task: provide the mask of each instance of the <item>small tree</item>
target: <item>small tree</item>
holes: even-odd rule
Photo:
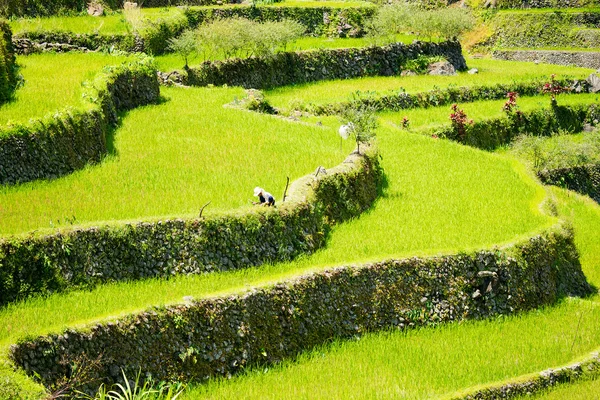
[[[378,124],[374,108],[359,102],[353,102],[352,104],[343,110],[342,117],[342,127],[340,127],[340,135],[350,135],[354,136],[357,146],[357,153],[360,154],[360,144],[367,144],[371,139],[375,137]]]
[[[198,52],[198,43],[197,36],[195,32],[191,30],[186,30],[179,36],[175,38],[169,39],[169,48],[173,51],[178,54],[182,57],[185,64],[183,69],[188,69],[188,61],[192,59],[197,56]]]

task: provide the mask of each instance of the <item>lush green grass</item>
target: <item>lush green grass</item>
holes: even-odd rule
[[[389,398],[422,399],[438,398],[470,386],[488,383],[566,363],[581,354],[595,349],[600,341],[600,326],[596,322],[600,315],[598,304],[589,301],[573,300],[552,308],[529,313],[524,316],[448,325],[432,329],[423,329],[405,332],[389,332],[367,335],[357,341],[338,341],[302,355],[299,360],[266,369],[255,369],[242,376],[227,380],[215,380],[208,384],[189,387],[184,397],[189,399],[210,398],[216,399],[231,398],[307,399],[354,398],[366,399]],[[583,315],[578,336],[573,333],[578,314]]]
[[[495,320],[454,324],[436,328],[405,332],[390,332],[368,335],[359,341],[338,342],[302,355],[299,360],[268,369],[251,370],[247,375],[228,380],[216,380],[204,386],[191,387],[186,393],[186,398],[285,398],[289,396],[296,398],[376,398],[387,397],[416,399],[437,397],[476,385],[486,384],[561,365],[598,348],[600,341],[600,298],[596,296],[587,300],[575,299],[564,302],[557,306],[519,316]],[[582,257],[583,268],[592,284],[600,285],[600,206],[587,199],[560,189],[553,189],[560,212],[572,220],[576,230],[576,242]],[[579,330],[574,329],[581,317]]]
[[[555,74],[559,77],[564,76],[571,76],[581,78],[587,77],[593,70],[584,68],[564,67],[553,65],[503,61],[484,59],[467,59],[470,68],[478,68],[479,74],[471,75],[464,72],[454,76],[431,76],[427,75],[404,77],[372,77],[355,79],[317,82],[304,85],[282,87],[266,92],[268,101],[275,107],[287,108],[291,105],[312,103],[317,104],[324,104],[345,101],[356,91],[367,92],[379,92],[386,93],[404,91],[411,93],[423,92],[436,88],[443,88],[456,86],[492,85],[498,83],[509,83],[515,81],[527,81]]]
[[[600,400],[600,379],[588,380],[571,384],[560,385],[556,388],[534,396],[529,396],[519,397],[518,400],[530,399],[547,400],[562,400],[566,399],[573,400]]]
[[[65,219],[75,217],[78,223],[169,216],[196,215],[204,203],[212,202],[206,212],[249,206],[254,186],[263,186],[279,198],[283,192],[287,176],[294,179],[311,172],[319,165],[328,167],[339,163],[352,148],[349,142],[342,151],[335,130],[289,123],[281,119],[223,107],[235,97],[243,94],[242,89],[174,89],[162,88],[162,92],[168,100],[162,104],[144,107],[129,112],[114,136],[115,153],[98,165],[89,167],[63,178],[50,181],[39,181],[11,187],[0,187],[0,233],[16,233],[36,229],[66,225]]]
[[[8,21],[14,34],[25,32],[46,31],[56,31],[78,33],[97,33],[103,35],[125,34],[131,31],[131,28],[121,13],[112,13],[105,16],[95,17],[87,15],[73,16],[60,16],[29,18],[21,18]]]
[[[149,306],[181,301],[184,296],[200,297],[243,290],[248,287],[274,282],[326,266],[387,258],[474,249],[510,241],[555,221],[540,214],[538,207],[546,192],[530,180],[516,161],[444,141],[384,128],[380,133],[379,141],[389,185],[385,194],[365,216],[334,228],[326,249],[294,262],[234,272],[175,278],[169,281],[153,281],[107,285],[90,292],[74,292],[12,305],[0,311],[0,343],[7,344],[25,334],[37,334],[141,309]],[[218,183],[212,182],[205,189],[210,192]],[[304,131],[308,127],[285,122]],[[67,198],[72,201],[84,194],[71,195]],[[215,90],[212,96],[217,97],[223,92]],[[122,174],[131,179],[131,173],[127,171]],[[218,152],[222,157],[237,157]],[[214,141],[212,151],[220,144]],[[158,195],[163,201],[170,197]],[[205,157],[199,153],[192,158]]]
[[[449,116],[451,112],[451,105],[446,105],[424,109],[410,109],[397,112],[386,112],[381,114],[381,119],[387,123],[394,125],[399,125],[404,117],[408,118],[410,122],[410,130],[417,132],[429,132],[442,125],[446,125],[450,123]],[[506,100],[497,100],[495,101],[482,101],[460,104],[459,107],[464,110],[470,120],[479,121],[489,118],[501,117],[505,115],[502,108]],[[550,108],[550,98],[547,96],[534,96],[532,97],[521,97],[516,100],[520,110],[525,111],[542,108]],[[571,95],[561,95],[558,99],[558,105],[571,105],[597,103],[600,99],[600,94],[576,94]]]
[[[365,47],[372,44],[372,40],[368,38],[339,38],[317,37],[303,37],[290,44],[284,49],[280,51],[295,51],[340,48]],[[155,57],[159,70],[164,71],[171,71],[183,68],[184,62],[181,56],[173,53],[169,53]],[[416,37],[412,35],[400,35],[396,36],[396,40],[407,44],[412,42]],[[189,59],[190,65],[200,64],[203,60],[199,57]],[[210,57],[211,62],[223,57]]]
[[[61,54],[48,53],[39,55],[21,56],[17,57],[17,62],[20,66],[19,73],[23,75],[24,85],[16,90],[14,100],[4,104],[0,105],[0,126],[9,123],[26,123],[32,118],[39,118],[51,112],[59,110],[69,106],[77,106],[81,104],[82,94],[82,82],[92,79],[105,65],[116,65],[125,61],[127,57],[93,53],[91,54],[69,53]]]

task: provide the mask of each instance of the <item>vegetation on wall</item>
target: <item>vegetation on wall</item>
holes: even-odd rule
[[[7,21],[0,20],[0,104],[10,99],[17,83],[17,77],[15,56],[12,41],[12,33]]]
[[[378,42],[391,43],[397,33],[415,32],[418,37],[425,39],[439,38],[448,40],[457,38],[463,33],[473,28],[475,20],[468,10],[460,8],[443,8],[432,10],[424,10],[414,5],[398,3],[390,5],[385,5],[379,9],[367,26],[368,35]]]
[[[117,113],[156,101],[159,96],[159,90],[155,67],[151,59],[143,58],[137,61],[107,68],[97,76],[84,95],[88,103],[78,109],[68,108],[26,124],[18,124],[0,128],[0,184],[13,184],[37,179],[58,177],[73,172],[91,162],[98,162],[107,152],[106,138],[109,128],[117,124]]]
[[[454,40],[440,43],[418,42],[408,45],[397,43],[381,47],[356,48],[298,52],[278,53],[271,57],[258,57],[209,62],[187,69],[186,83],[193,86],[220,85],[224,84],[259,89],[331,79],[346,79],[364,76],[390,76],[399,74],[406,62],[419,56],[443,56],[458,70],[466,70],[466,63],[462,55],[460,44]]]

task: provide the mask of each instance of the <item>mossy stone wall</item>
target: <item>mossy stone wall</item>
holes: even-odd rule
[[[255,57],[211,62],[207,62],[187,70],[186,83],[193,86],[224,85],[241,86],[245,88],[263,89],[323,80],[347,79],[365,76],[392,76],[400,73],[405,62],[421,55],[430,56],[443,56],[451,62],[457,70],[466,70],[466,64],[459,42],[452,41],[438,43],[418,42],[408,45],[398,43],[380,47],[357,48],[326,50],[279,53],[271,57]]]
[[[97,162],[106,154],[106,135],[109,129],[117,123],[117,111],[123,111],[145,104],[157,101],[159,97],[159,87],[155,69],[150,59],[143,60],[109,68],[99,75],[85,95],[88,100],[86,104],[77,109],[71,108],[54,113],[27,125],[17,125],[0,128],[0,184],[15,184],[40,179],[55,178],[72,172],[90,163]]]
[[[591,198],[600,204],[600,164],[589,164],[573,167],[539,171],[538,176],[543,183],[563,187],[591,197]]]
[[[14,363],[29,374],[38,376],[49,387],[71,373],[72,361],[100,360],[88,373],[109,384],[122,381],[122,369],[129,377],[141,370],[159,380],[199,380],[238,373],[249,367],[276,363],[334,338],[347,338],[382,329],[412,327],[513,313],[554,303],[562,295],[584,296],[592,291],[582,272],[571,229],[556,227],[507,248],[438,257],[389,260],[365,265],[346,266],[315,273],[269,287],[230,297],[192,300],[185,304],[152,309],[111,322],[96,324],[87,328],[25,340],[11,347],[10,356]],[[92,392],[98,387],[98,381],[82,389]]]
[[[376,151],[372,149],[365,155],[353,155],[342,165],[316,178],[312,175],[298,181],[291,189],[291,198],[277,209],[261,208],[250,212],[186,220],[180,219],[65,230],[49,235],[37,235],[0,239],[0,306],[35,295],[43,295],[73,288],[91,287],[99,283],[155,277],[169,277],[176,274],[195,274],[246,268],[264,263],[290,260],[302,254],[311,253],[323,245],[330,225],[358,215],[372,204],[377,196],[382,173]]]

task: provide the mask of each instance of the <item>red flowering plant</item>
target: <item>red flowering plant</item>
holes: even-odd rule
[[[401,128],[404,129],[408,130],[410,126],[410,122],[407,116],[404,116],[400,124]]]
[[[557,106],[556,97],[558,94],[570,91],[570,87],[562,86],[555,80],[555,74],[551,74],[550,81],[545,83],[542,88],[542,93],[550,94],[551,98],[551,102],[552,106]]]
[[[512,124],[516,128],[520,128],[523,124],[524,120],[524,116],[523,112],[519,110],[519,107],[517,103],[518,93],[516,92],[509,92],[506,94],[507,100],[503,106],[503,110],[507,115]]]
[[[453,104],[451,108],[452,112],[450,115],[451,125],[455,136],[462,140],[465,140],[467,126],[473,124],[473,119],[469,120],[464,110],[460,109],[457,104]]]

